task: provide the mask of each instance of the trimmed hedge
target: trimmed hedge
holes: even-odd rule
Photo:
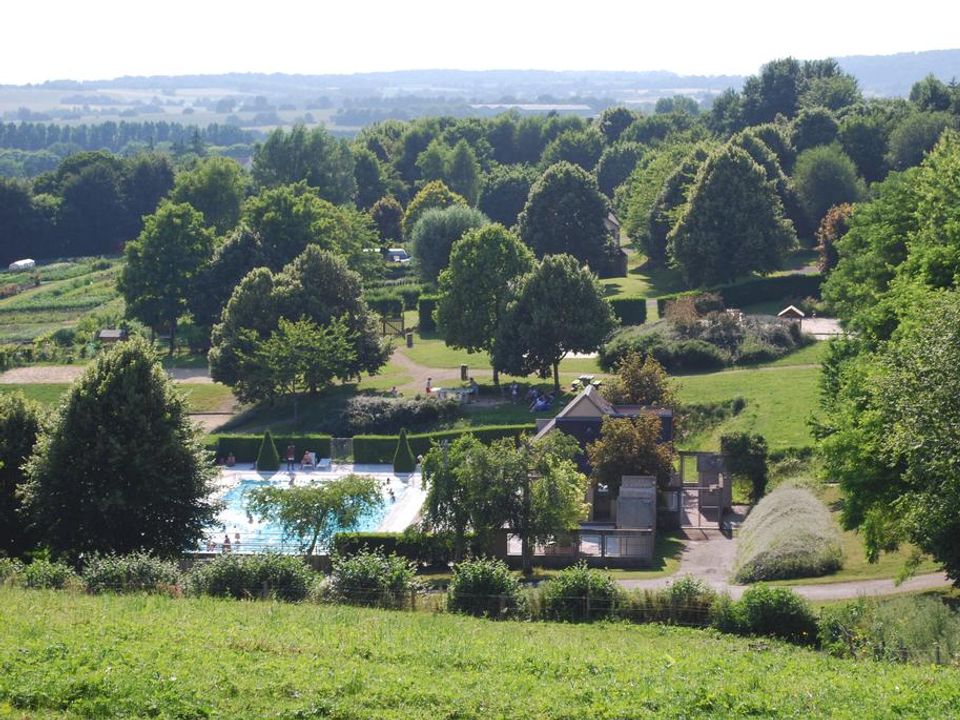
[[[384,317],[397,317],[402,314],[404,307],[404,301],[400,294],[395,292],[383,293],[372,294],[365,296],[366,303],[376,312]]]
[[[224,459],[232,452],[237,462],[246,463],[251,463],[256,461],[261,441],[263,436],[251,434],[221,434],[208,436],[206,442],[209,449],[215,452],[217,458]],[[311,434],[304,435],[280,435],[274,436],[275,446],[284,448],[292,442],[297,450],[298,458],[302,456],[304,451],[309,450],[316,452],[318,457],[330,457],[331,439],[329,435]]]
[[[536,425],[522,425],[492,426],[433,432],[424,434],[408,435],[407,439],[414,456],[425,454],[430,448],[433,441],[439,442],[446,439],[452,441],[467,433],[471,433],[480,441],[486,443],[505,437],[516,437],[524,433],[533,434],[536,429]],[[379,464],[392,464],[397,448],[399,437],[395,435],[358,435],[353,438],[354,463]]]
[[[375,551],[379,550],[385,555],[396,555],[426,566],[445,566],[453,560],[454,540],[452,533],[428,533],[409,530],[402,533],[376,532],[363,532],[337,533],[334,537],[332,545],[332,554],[347,556],[366,550]],[[473,535],[467,535],[465,544],[467,552],[476,555],[482,551],[482,547]]]
[[[711,288],[710,291],[720,294],[726,307],[736,308],[773,300],[794,302],[802,298],[811,297],[819,298],[821,294],[821,285],[824,278],[820,275],[808,275],[796,273],[788,275],[752,278],[738,283]],[[706,291],[689,291],[657,297],[658,312],[663,318],[667,303],[680,297],[700,294]]]
[[[418,324],[420,332],[433,331],[437,328],[433,315],[437,302],[437,296],[433,295],[421,295],[418,302]]]
[[[641,325],[645,323],[647,315],[646,302],[646,298],[642,297],[615,297],[609,299],[612,309],[622,325]]]
[[[418,303],[422,293],[422,287],[419,285],[402,285],[397,287],[396,291],[403,301],[403,306],[404,310],[416,310],[418,307]]]

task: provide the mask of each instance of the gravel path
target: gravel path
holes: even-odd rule
[[[718,534],[706,540],[689,540],[684,549],[677,573],[673,576],[648,580],[623,579],[618,582],[627,589],[661,589],[667,586],[676,578],[688,575],[699,579],[717,591],[727,593],[737,600],[749,586],[728,583],[736,553],[736,540]],[[788,586],[797,593],[812,602],[852,599],[862,596],[876,596],[934,589],[949,585],[950,582],[944,573],[931,573],[913,577],[898,585],[891,579],[862,580],[845,582]]]

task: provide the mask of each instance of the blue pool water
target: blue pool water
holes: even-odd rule
[[[219,526],[214,526],[208,533],[209,543],[201,549],[221,551],[225,534],[229,536],[232,552],[248,552],[271,551],[289,553],[296,553],[299,549],[295,540],[284,542],[280,528],[271,522],[261,522],[247,513],[246,496],[252,489],[271,486],[286,487],[286,482],[277,483],[257,477],[243,478],[222,496],[224,507],[218,516]],[[385,518],[394,502],[400,500],[407,486],[394,478],[384,485],[381,504],[371,512],[364,515],[355,530],[360,532],[375,531]],[[395,499],[391,499],[387,490],[392,490]],[[238,533],[240,538],[239,545],[236,540]]]

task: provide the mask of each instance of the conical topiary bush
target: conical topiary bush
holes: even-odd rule
[[[270,431],[267,429],[261,443],[256,462],[256,469],[259,471],[277,471],[280,467],[280,461],[278,453]]]
[[[401,429],[393,461],[393,468],[395,473],[410,473],[414,471],[416,466],[416,460],[410,447],[405,429]]]

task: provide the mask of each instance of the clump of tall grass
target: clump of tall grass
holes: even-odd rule
[[[823,608],[820,623],[820,643],[823,649],[837,656],[844,657],[908,661],[927,663],[960,664],[960,614],[935,597],[921,596],[906,596],[890,599],[862,598],[847,604]]]
[[[842,568],[842,552],[839,529],[824,504],[808,490],[783,485],[772,492],[757,504],[740,530],[734,575],[737,582],[745,583],[769,580],[821,576]]]

